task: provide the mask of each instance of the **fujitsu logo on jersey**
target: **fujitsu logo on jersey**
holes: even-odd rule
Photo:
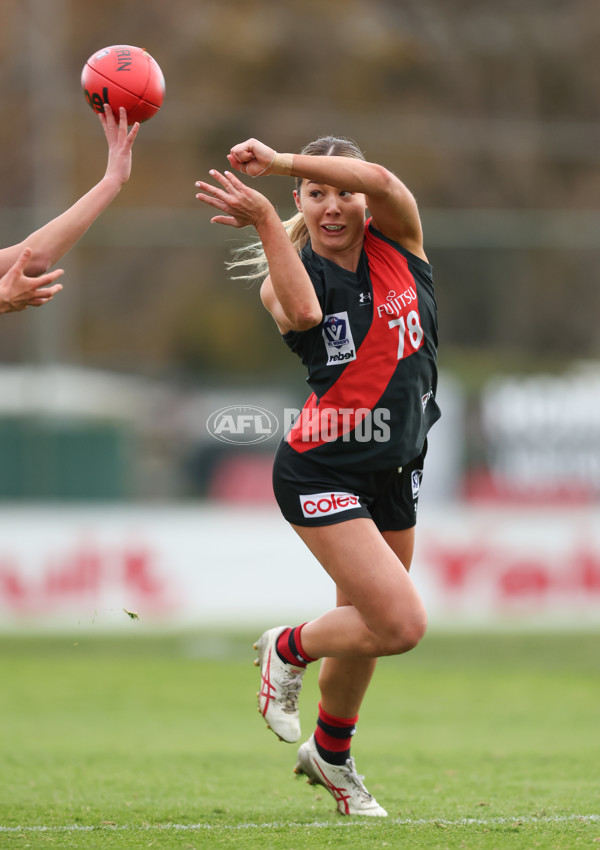
[[[378,317],[387,316],[397,316],[401,315],[406,307],[417,300],[417,294],[414,286],[408,286],[410,287],[398,295],[394,290],[390,290],[386,298],[386,302],[380,304],[377,308]]]
[[[360,507],[360,503],[359,496],[349,493],[338,492],[334,493],[323,493],[299,496],[301,507],[305,518],[313,518],[321,516],[326,516],[343,511],[355,508]]]
[[[325,316],[322,331],[328,357],[327,365],[354,360],[356,359],[356,351],[349,322],[347,310]]]

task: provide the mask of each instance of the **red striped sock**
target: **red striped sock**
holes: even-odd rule
[[[283,631],[277,640],[276,649],[279,658],[283,661],[297,667],[306,667],[308,663],[317,660],[310,657],[304,652],[301,641],[301,632],[306,623],[295,628],[289,628]]]
[[[326,762],[338,765],[344,765],[350,756],[351,741],[355,732],[358,716],[351,718],[337,718],[324,711],[319,702],[319,711],[316,730],[314,736],[316,747],[319,754]]]

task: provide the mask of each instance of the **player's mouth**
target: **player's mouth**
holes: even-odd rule
[[[326,224],[322,225],[322,229],[329,233],[337,233],[342,231],[345,229],[345,225],[340,225]]]

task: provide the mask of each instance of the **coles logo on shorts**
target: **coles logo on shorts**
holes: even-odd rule
[[[299,496],[304,518],[313,518],[327,516],[347,510],[360,507],[359,497],[350,493],[323,493]]]

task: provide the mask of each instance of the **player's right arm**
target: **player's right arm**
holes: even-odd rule
[[[115,198],[123,185],[129,178],[131,170],[131,149],[139,128],[136,123],[128,133],[126,113],[122,108],[118,123],[107,103],[104,114],[99,114],[108,145],[108,162],[104,177],[91,189],[66,211],[31,234],[23,242],[0,250],[0,276],[4,275],[17,260],[26,246],[31,249],[31,256],[25,270],[31,276],[42,274],[50,268],[83,236],[90,226]]]
[[[273,207],[273,214],[258,223],[256,228],[264,248],[269,265],[269,273],[263,282],[260,291],[261,301],[277,323],[280,333],[284,334],[291,330],[304,331],[322,322],[323,314],[313,284],[279,217]]]
[[[254,226],[262,243],[269,266],[269,273],[261,287],[261,300],[276,322],[282,334],[292,330],[306,330],[320,323],[323,315],[313,284],[275,209],[265,196],[241,182],[235,175],[229,172],[222,174],[213,170],[210,175],[221,184],[217,187],[200,180],[196,184],[202,191],[196,195],[198,199],[219,210],[220,214],[213,217],[212,222],[237,227]]]

